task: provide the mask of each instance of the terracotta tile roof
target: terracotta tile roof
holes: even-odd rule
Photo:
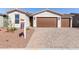
[[[63,15],[54,11],[48,10],[43,10],[41,11],[40,11],[36,13],[31,15],[32,16],[45,12],[48,12],[53,13],[59,15]]]
[[[11,13],[15,11],[25,14],[28,16],[30,16],[32,14],[30,13],[19,10],[15,9],[13,10],[11,10],[7,12],[7,14]]]

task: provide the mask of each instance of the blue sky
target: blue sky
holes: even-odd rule
[[[79,8],[47,8],[50,10],[56,11],[56,12],[68,14],[71,13],[79,13]],[[45,8],[19,8],[22,10],[28,12],[34,13],[39,11],[42,10],[47,9]],[[8,10],[13,9],[11,8],[0,8],[0,12],[1,14],[5,14]]]

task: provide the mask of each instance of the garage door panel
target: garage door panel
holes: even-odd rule
[[[48,17],[38,17],[37,20],[37,27],[56,27],[57,25],[57,19],[56,18]]]
[[[62,22],[61,25],[63,27],[70,27],[69,23],[70,25],[69,19],[62,19],[61,22]]]

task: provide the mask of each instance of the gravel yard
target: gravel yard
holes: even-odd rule
[[[36,28],[33,35],[32,36],[29,42],[30,43],[28,43],[26,48],[79,48],[79,29],[77,28],[63,28],[59,29],[55,28]]]
[[[54,28],[34,28],[36,29],[31,29],[27,31],[27,37],[25,40],[23,37],[19,37],[18,35],[20,31],[18,30],[14,32],[6,32],[3,30],[4,31],[0,31],[0,48],[26,48],[24,47],[29,48],[79,48],[79,29],[77,28],[60,28],[62,29]]]
[[[20,30],[16,30],[15,32],[5,32],[4,28],[1,32],[0,30],[0,48],[25,48],[33,32],[33,30],[31,29],[27,31],[27,38],[25,40],[23,37],[19,37]]]

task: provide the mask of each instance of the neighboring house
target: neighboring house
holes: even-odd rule
[[[3,27],[4,25],[3,21],[4,23],[3,19],[4,20],[3,14],[0,14],[0,27]]]
[[[73,18],[72,26],[75,27],[79,27],[79,14],[75,13],[70,13],[74,15],[72,18]]]
[[[15,9],[17,10],[12,10],[7,12],[6,16],[8,16],[8,19],[11,23],[13,27],[20,28],[24,28],[24,24],[26,28],[31,27],[53,27],[57,28],[66,27],[72,27],[72,21],[73,23],[72,19],[73,17],[72,16],[74,15],[70,14],[61,14],[54,11],[48,10],[44,10],[33,14],[19,10]],[[3,26],[4,24],[4,19],[3,15],[0,15],[0,27],[5,27]]]

